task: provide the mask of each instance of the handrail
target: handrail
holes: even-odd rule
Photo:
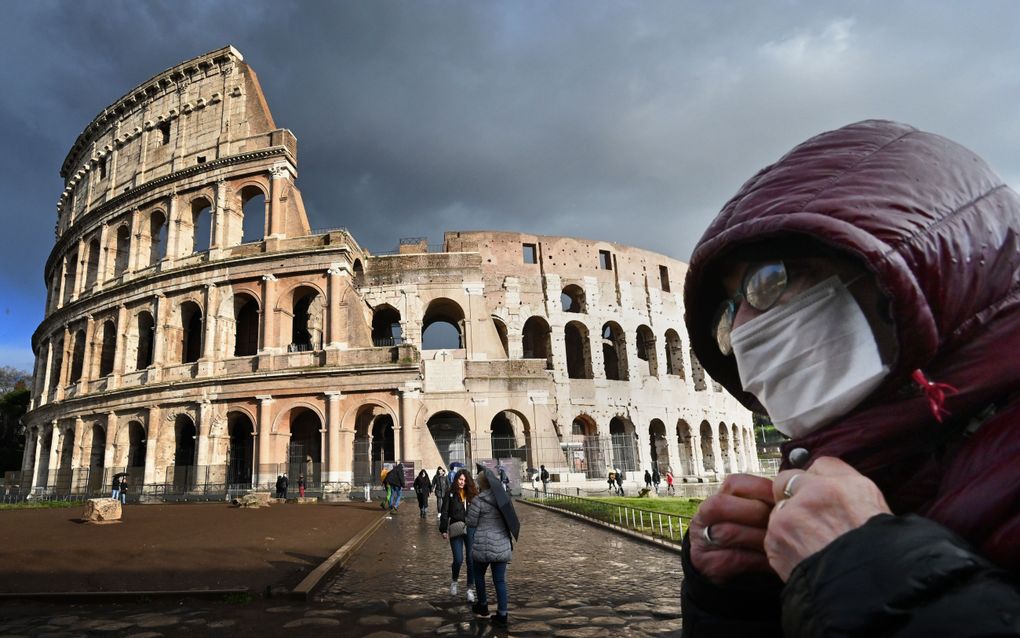
[[[583,517],[618,526],[643,535],[664,540],[676,544],[680,544],[684,531],[684,520],[680,515],[611,503],[600,500],[553,492],[546,493],[525,489],[522,494],[533,494],[525,497],[547,506],[568,511]]]

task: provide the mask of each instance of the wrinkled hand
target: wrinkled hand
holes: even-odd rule
[[[713,582],[722,584],[739,574],[751,571],[771,571],[764,549],[764,540],[771,510],[774,505],[772,480],[745,474],[734,474],[726,477],[718,493],[704,500],[690,524],[691,560],[695,568]],[[710,535],[715,544],[709,544],[704,534],[705,527],[710,527]]]
[[[444,539],[448,539],[448,533],[444,532],[443,531],[442,536]]]
[[[777,505],[772,511],[765,540],[765,550],[770,564],[785,583],[793,570],[801,561],[819,551],[841,535],[862,525],[873,516],[891,512],[881,492],[873,482],[842,460],[831,457],[820,457],[806,470],[789,470],[779,473],[773,483],[773,495]],[[792,496],[788,497],[783,493],[791,479],[797,478],[791,488]]]

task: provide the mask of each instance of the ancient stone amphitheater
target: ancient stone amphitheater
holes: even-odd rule
[[[90,493],[105,490],[113,474],[127,472],[133,496],[155,499],[269,487],[280,474],[305,475],[311,493],[339,499],[373,481],[382,464],[399,459],[420,468],[501,458],[516,483],[525,468],[546,466],[560,486],[603,486],[608,468],[619,467],[633,481],[654,465],[690,481],[758,467],[750,414],[709,379],[690,353],[682,319],[681,289],[686,265],[661,255],[609,242],[504,232],[447,232],[438,248],[421,239],[401,240],[393,253],[371,254],[346,229],[311,230],[297,185],[297,141],[289,130],[277,128],[254,73],[236,49],[227,47],[177,65],[141,84],[100,113],[76,139],[60,171],[66,186],[59,198],[56,242],[44,269],[48,295],[44,319],[34,335],[35,379],[20,486],[42,493]]]

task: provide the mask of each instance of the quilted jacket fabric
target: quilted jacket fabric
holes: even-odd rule
[[[893,122],[872,120],[855,124],[811,138],[750,179],[727,204],[703,236],[693,254],[685,288],[686,320],[692,348],[707,372],[751,409],[762,410],[754,397],[742,391],[733,358],[721,355],[707,327],[723,295],[718,272],[736,253],[758,250],[766,244],[795,252],[821,246],[857,259],[869,270],[889,303],[897,337],[897,356],[889,376],[875,392],[849,414],[813,434],[784,444],[784,468],[790,467],[789,452],[800,447],[808,452],[803,468],[819,456],[839,456],[878,484],[895,514],[917,514],[962,538],[958,543],[934,545],[972,553],[973,564],[1020,573],[1020,359],[1013,354],[1020,348],[1020,198],[974,153],[945,138]],[[805,578],[817,582],[835,566],[819,559],[794,573],[784,592],[784,624],[807,609],[806,598],[788,596]],[[930,380],[955,387],[945,400],[946,418],[938,423],[926,397],[911,377],[919,369]],[[864,557],[894,537],[895,526],[849,540]],[[876,575],[858,567],[851,578],[865,584]],[[904,575],[924,562],[896,564]],[[801,629],[793,635],[821,635]],[[901,635],[879,631],[868,635]]]
[[[496,506],[491,489],[482,491],[469,505],[467,515],[467,526],[477,528],[472,544],[472,560],[479,562],[509,562],[512,557],[512,546],[510,534],[504,521]]]

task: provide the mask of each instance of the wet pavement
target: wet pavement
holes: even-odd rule
[[[448,542],[442,539],[434,513],[422,521],[414,503],[405,503],[360,549],[342,570],[327,580],[315,601],[293,602],[280,597],[242,596],[223,601],[191,600],[92,605],[60,605],[33,603],[10,603],[0,606],[0,638],[17,636],[55,638],[98,635],[155,638],[162,636],[336,636],[356,638],[391,638],[427,635],[452,636],[553,636],[561,638],[671,636],[680,635],[679,587],[681,572],[678,554],[551,512],[521,504],[517,506],[523,529],[507,574],[510,604],[508,629],[497,629],[486,619],[473,619],[466,597],[466,569],[461,570],[458,597],[449,594],[451,556]],[[495,611],[495,597],[490,580],[488,584],[490,610]]]

